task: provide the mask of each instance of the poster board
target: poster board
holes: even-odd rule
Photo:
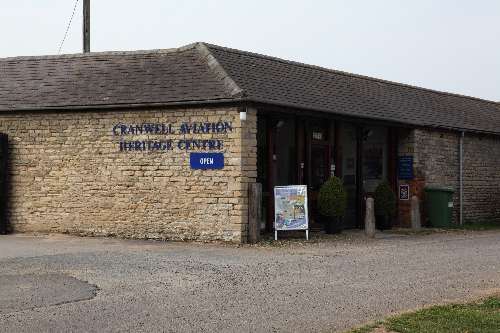
[[[274,188],[275,218],[274,224],[275,230],[275,240],[277,240],[277,231],[304,230],[306,231],[306,237],[308,240],[308,216],[307,193],[307,185],[290,185],[288,186],[278,186]]]

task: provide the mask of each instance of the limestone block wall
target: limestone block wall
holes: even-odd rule
[[[256,113],[250,110],[246,121],[240,121],[238,107],[213,108],[168,109],[86,112],[37,112],[0,115],[0,132],[9,134],[10,166],[9,220],[15,232],[50,232],[142,238],[186,240],[221,240],[235,242],[245,241],[247,233],[247,184],[256,180]],[[224,152],[225,167],[221,170],[194,170],[190,168],[190,152]]]
[[[478,222],[485,221],[495,221],[500,223],[500,137],[473,135],[466,133],[464,139],[464,221]]]
[[[399,141],[398,152],[399,156],[406,155],[413,156],[415,180],[409,181],[399,180],[399,184],[410,184],[412,195],[417,195],[424,203],[424,187],[428,185],[439,185],[451,187],[455,189],[453,197],[453,219],[455,223],[459,222],[460,201],[459,196],[459,147],[460,133],[456,132],[421,129],[405,130],[401,129],[399,133]],[[500,159],[500,138],[491,136],[468,133],[464,139],[463,181],[464,189],[464,221],[476,222],[487,221],[500,221]],[[400,201],[398,206],[400,225],[409,226],[410,220],[410,202]],[[425,220],[425,208],[421,213]]]

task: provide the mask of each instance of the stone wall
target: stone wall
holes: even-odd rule
[[[500,137],[472,135],[466,133],[464,139],[464,222],[471,222],[494,221],[500,223]]]
[[[456,132],[420,129],[406,130],[401,129],[399,133],[399,141],[398,152],[399,156],[408,155],[414,157],[414,171],[415,179],[410,181],[399,180],[399,184],[410,184],[411,195],[417,195],[422,203],[422,217],[426,218],[424,203],[424,187],[428,185],[437,185],[451,187],[455,190],[453,197],[453,223],[459,223],[460,200],[459,195],[460,184],[459,179],[459,149],[460,133]],[[475,134],[467,134],[464,140],[464,209],[464,221],[476,222],[500,220],[500,198],[498,194],[500,190],[500,138]],[[401,226],[410,226],[410,201],[399,201],[399,220]]]
[[[189,240],[221,240],[235,242],[245,241],[247,229],[247,184],[256,180],[256,112],[248,111],[247,121],[240,121],[238,107],[181,109],[43,113],[39,112],[0,115],[0,131],[9,134],[10,164],[10,186],[9,217],[15,232],[50,232],[142,238]],[[224,152],[226,166],[221,170],[191,170],[189,159],[190,152]],[[214,123],[226,123],[229,127],[210,125],[193,133],[180,133],[181,124]],[[192,150],[185,150],[186,143],[182,140],[205,140],[190,144],[198,146]],[[139,129],[124,128],[120,125],[139,125]],[[150,127],[147,131],[143,124],[160,124]],[[169,134],[169,125],[174,132]]]

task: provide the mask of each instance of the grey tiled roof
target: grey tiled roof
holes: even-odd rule
[[[0,110],[30,109],[75,106],[94,106],[128,104],[183,102],[199,101],[207,99],[215,100],[233,98],[223,84],[211,71],[197,49],[192,47],[182,49],[128,52],[112,52],[40,57],[21,57],[0,59]]]
[[[221,47],[208,44],[209,49],[225,70],[250,98],[274,104],[288,105],[306,109],[318,110],[357,117],[385,120],[423,126],[427,126],[462,129],[500,133],[500,108],[497,103],[470,97],[435,91],[323,68]]]
[[[500,134],[500,105],[494,102],[470,97],[430,90],[289,61],[203,43],[197,43],[177,49],[148,51],[95,53],[75,55],[36,57],[21,57],[0,59],[0,111],[55,108],[96,107],[128,105],[180,104],[249,101],[313,110],[361,118],[376,119],[414,125],[481,131]]]

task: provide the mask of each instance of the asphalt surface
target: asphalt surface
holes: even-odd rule
[[[500,287],[500,231],[406,236],[393,236],[369,240],[360,235],[343,236],[336,240],[326,240],[305,244],[301,242],[286,243],[282,246],[234,246],[207,244],[151,242],[95,238],[81,238],[57,235],[47,236],[12,235],[0,237],[0,332],[114,332],[118,331],[215,332],[336,332],[377,319],[389,314],[426,305],[473,298],[498,291]]]

